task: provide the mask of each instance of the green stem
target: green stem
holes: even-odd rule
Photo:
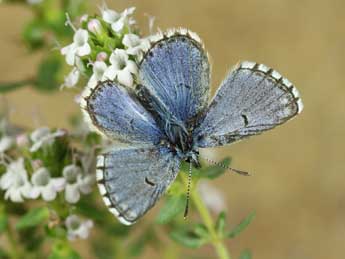
[[[27,79],[25,80],[15,82],[1,83],[0,84],[0,93],[3,93],[10,92],[23,87],[26,86],[30,85],[35,83],[35,80],[31,79]]]
[[[10,225],[8,225],[7,230],[7,236],[11,249],[11,258],[14,259],[19,259],[20,257],[19,252],[19,248],[14,236],[13,232]]]
[[[191,193],[191,199],[194,204],[196,207],[200,215],[211,236],[211,242],[217,254],[220,259],[231,259],[231,258],[230,254],[222,240],[222,239],[217,233],[215,230],[213,221],[211,216],[210,213],[205,205],[195,187],[194,189]],[[184,173],[180,173],[182,180],[186,185],[187,183],[187,179]]]

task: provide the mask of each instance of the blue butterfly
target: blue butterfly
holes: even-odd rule
[[[87,89],[81,104],[86,119],[94,129],[111,139],[126,143],[126,146],[116,147],[98,156],[96,175],[100,192],[111,212],[124,224],[133,224],[153,206],[177,176],[181,161],[187,161],[199,167],[199,148],[206,148],[227,145],[270,129],[287,121],[302,111],[303,105],[296,88],[276,71],[264,65],[251,62],[242,62],[235,66],[221,84],[212,101],[208,105],[210,81],[210,66],[207,54],[200,39],[196,34],[184,29],[179,29],[157,34],[151,41],[150,46],[138,63],[139,71],[136,89],[129,89],[115,82],[107,81],[100,83],[92,89]]]

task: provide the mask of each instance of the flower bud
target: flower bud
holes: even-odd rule
[[[42,160],[38,159],[35,159],[34,161],[33,159],[31,163],[34,170],[35,171],[43,166],[43,164]]]
[[[107,53],[102,51],[103,52],[99,52],[96,57],[96,60],[99,61],[106,61],[108,56]]]
[[[88,30],[93,33],[97,35],[98,34],[102,34],[103,32],[103,28],[100,21],[96,19],[92,19],[88,22],[87,26]]]
[[[17,136],[16,137],[16,142],[17,146],[22,147],[27,146],[29,144],[29,140],[27,134],[23,133],[24,134],[21,134]]]

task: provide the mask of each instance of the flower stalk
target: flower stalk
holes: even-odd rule
[[[217,254],[220,259],[231,259],[230,253],[223,242],[222,237],[219,236],[215,230],[213,220],[208,209],[202,200],[197,190],[197,188],[193,188],[191,192],[191,200],[194,204],[199,213],[200,216],[208,230],[210,234],[211,238],[211,242]],[[182,173],[181,172],[180,175],[183,182],[186,186],[188,180],[187,179],[186,174]]]

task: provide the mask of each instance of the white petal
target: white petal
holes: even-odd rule
[[[109,66],[104,73],[103,78],[103,79],[108,80],[108,79],[110,80],[114,80],[119,70],[113,65],[111,66]]]
[[[8,136],[5,136],[1,138],[0,143],[0,153],[2,153],[6,151],[12,146],[14,142],[12,138]]]
[[[123,39],[122,43],[127,47],[130,48],[140,45],[141,41],[140,43],[140,37],[138,35],[132,34],[126,34]]]
[[[93,68],[93,72],[97,80],[101,80],[105,71],[106,71],[107,67],[106,63],[102,61],[96,61],[94,64]]]
[[[118,79],[119,83],[123,84],[125,86],[131,87],[133,84],[133,77],[131,73],[127,70],[121,70],[123,71],[119,71],[117,77],[117,81]]]
[[[113,10],[107,9],[106,9],[102,11],[102,17],[104,21],[110,24],[111,24],[117,20],[118,18],[119,20],[120,14]]]
[[[56,192],[57,190],[58,192],[63,190],[66,184],[66,180],[62,177],[58,177],[60,178],[52,178],[51,180],[51,184]]]
[[[87,44],[88,38],[88,31],[83,29],[78,29],[75,33],[73,39],[74,44],[76,44],[76,47],[79,47],[85,44],[86,42]]]
[[[75,67],[74,67],[70,73],[64,78],[64,84],[60,87],[65,87],[69,88],[73,87],[77,84],[79,80],[80,74],[79,70]]]
[[[42,196],[43,200],[47,201],[51,201],[55,199],[57,195],[57,192],[51,187],[53,186],[48,186],[42,189]]]
[[[47,127],[39,127],[41,128],[37,128],[36,130],[31,133],[30,137],[33,142],[34,142],[38,141],[47,136],[50,134],[50,129]]]
[[[39,187],[35,187],[33,186],[28,195],[29,197],[27,198],[36,199],[40,196],[41,191]]]
[[[80,47],[79,46],[76,52],[77,55],[81,57],[82,56],[83,56],[87,55],[91,53],[91,48],[89,44],[87,43],[86,43]]]
[[[138,72],[138,69],[136,63],[134,61],[130,60],[128,60],[126,66],[126,70],[127,70],[132,73],[135,74],[139,73]]]
[[[123,11],[123,15],[125,16],[128,16],[133,14],[136,8],[137,7],[130,7],[126,9]]]
[[[111,26],[112,30],[116,32],[120,32],[123,28],[125,24],[124,22],[125,22],[124,18],[122,16],[119,20],[111,24]]]
[[[11,201],[16,202],[23,202],[23,198],[22,197],[19,189],[15,189],[11,188],[12,189],[7,190],[5,194],[5,199],[11,198],[10,199]]]
[[[74,203],[78,202],[80,198],[80,194],[78,189],[78,185],[76,184],[70,185],[72,184],[67,184],[65,190],[65,197],[66,201],[70,203]]]

